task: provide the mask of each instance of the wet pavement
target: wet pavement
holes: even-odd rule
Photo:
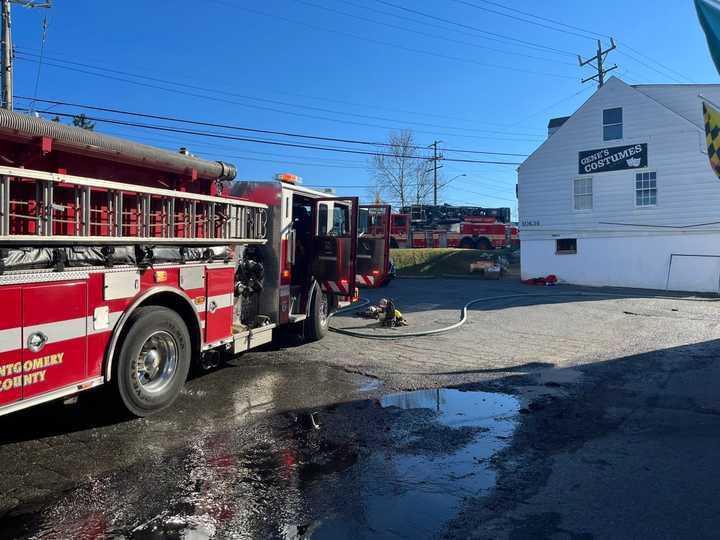
[[[174,407],[149,419],[129,419],[111,410],[99,394],[85,394],[77,405],[50,404],[0,418],[0,538],[228,538],[257,539],[470,538],[515,539],[716,538],[720,525],[720,395],[716,389],[720,374],[720,316],[715,299],[671,297],[649,291],[609,291],[613,297],[553,297],[553,291],[526,288],[507,282],[432,281],[393,283],[388,289],[372,292],[397,298],[415,330],[456,321],[457,309],[470,298],[531,292],[534,296],[490,301],[472,311],[468,325],[451,334],[390,343],[352,339],[333,334],[318,343],[287,342],[243,355],[224,367],[191,379]],[[341,317],[338,325],[361,325],[357,318]]]
[[[330,538],[432,538],[458,513],[465,498],[480,496],[495,483],[492,457],[509,443],[521,404],[515,397],[503,394],[453,389],[435,389],[386,395],[379,399],[364,399],[300,410],[279,411],[272,405],[269,416],[246,428],[213,430],[194,437],[167,452],[158,452],[147,439],[133,462],[110,472],[95,474],[27,504],[18,506],[3,521],[3,535],[10,537],[65,538]],[[148,428],[161,436],[164,446],[172,437],[164,438],[152,419]]]

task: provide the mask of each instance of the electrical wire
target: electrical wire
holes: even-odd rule
[[[428,160],[423,156],[401,155],[390,154],[379,152],[371,152],[341,148],[316,146],[272,140],[232,136],[227,134],[197,131],[154,125],[129,122],[85,115],[87,119],[93,121],[155,130],[214,138],[280,146],[328,151],[360,155],[392,157],[410,159]],[[443,161],[465,163],[507,165],[520,166],[520,162],[491,161],[487,160],[475,160],[452,158],[442,158]],[[39,110],[40,113],[51,113],[61,117],[73,118],[77,115],[44,110]]]
[[[515,42],[525,45],[529,45],[550,51],[575,57],[577,53],[523,40],[492,32],[473,26],[437,16],[421,11],[393,3],[386,0],[374,0],[377,2],[399,10],[405,11],[448,24],[503,38]]]
[[[40,81],[43,62],[44,56],[45,46],[47,39],[47,33],[49,25],[47,16],[43,20],[41,45],[36,76],[33,95],[36,99],[38,93]],[[30,103],[30,109],[34,108],[35,100]]]
[[[586,39],[595,39],[583,34],[566,29],[564,30],[545,24],[504,13],[500,11],[485,7],[480,6],[466,0],[452,0],[452,1],[487,12],[499,15],[504,17],[523,22],[562,33],[572,35]]]
[[[419,126],[462,131],[494,133],[496,131],[473,128],[468,128],[404,120],[379,116],[352,113],[319,107],[304,105],[249,95],[231,92],[154,77],[114,69],[103,66],[99,66],[52,57],[46,57],[48,60],[62,64],[74,65],[106,72],[182,87],[200,91],[214,93],[231,97],[283,106],[299,108],[307,110],[365,119],[419,125]],[[16,51],[21,55],[35,57],[41,57],[21,50]]]
[[[31,98],[24,96],[15,96],[19,99],[27,99],[49,104],[68,106],[90,110],[120,114],[130,116],[202,126],[265,134],[279,135],[291,137],[355,144],[389,147],[393,148],[398,146],[387,143],[340,138],[306,135],[287,132],[250,128],[227,124],[185,119],[176,117],[130,111],[107,107],[94,106],[50,99]],[[461,149],[443,148],[444,152],[464,153],[520,157],[527,157],[527,154]],[[418,149],[426,149],[426,146],[411,145],[407,148]]]
[[[469,123],[478,124],[476,122],[469,120],[467,116],[463,117],[433,113],[426,110],[419,111],[381,105],[376,103],[370,104],[351,101],[340,99],[334,96],[323,96],[295,93],[280,89],[275,87],[261,89],[264,95],[268,93],[328,103],[328,102],[366,109],[375,109],[398,113],[436,118],[444,120],[452,120]],[[40,48],[22,47],[24,54],[30,55],[30,51],[40,52]],[[483,122],[482,125],[497,127],[501,128],[505,125],[489,122]],[[68,56],[56,50],[56,54],[64,57]],[[352,2],[346,1],[345,4],[352,4]],[[528,134],[533,136],[537,135],[536,133]],[[532,130],[542,132],[544,130]],[[444,27],[437,26],[439,29]],[[303,105],[297,105],[299,108]]]
[[[122,82],[139,86],[202,99],[239,106],[255,110],[261,110],[293,116],[357,126],[376,128],[387,130],[399,130],[398,126],[390,126],[358,122],[342,119],[313,115],[292,111],[288,111],[260,105],[253,105],[232,100],[178,89],[166,87],[93,71],[45,61],[44,65],[57,68]],[[534,141],[540,138],[534,135],[530,138],[508,138],[502,139],[495,136],[487,136],[431,131],[416,130],[417,133],[430,134],[434,136],[441,135],[453,137],[499,141]],[[25,57],[26,53],[17,52],[16,60],[37,63],[35,59]],[[131,75],[140,78],[145,76]],[[179,85],[181,83],[168,83]]]
[[[460,57],[448,55],[434,51],[419,49],[372,38],[362,35],[354,34],[350,32],[332,29],[305,22],[292,19],[281,15],[268,13],[242,6],[227,3],[220,0],[207,0],[217,4],[231,7],[235,9],[266,17],[304,26],[310,28],[343,36],[361,40],[374,44],[438,58],[476,65],[482,67],[512,71],[556,78],[575,79],[575,77],[555,73],[535,71],[504,65],[483,63],[470,58]],[[522,43],[522,40],[515,40],[518,41]],[[492,32],[486,32],[492,34]]]
[[[551,23],[578,32],[569,32],[533,21],[511,16],[511,15],[480,6],[467,0],[453,0],[453,1],[482,10],[487,11],[535,25],[553,30],[560,31],[588,39],[594,39],[598,38],[611,39],[610,35],[600,33],[569,24],[556,20],[520,10],[489,0],[475,0],[486,4],[491,5],[532,18]],[[686,81],[693,82],[691,78],[630,46],[626,42],[617,41],[618,44],[643,57],[659,66],[668,72],[677,75]],[[668,76],[667,73],[663,73],[645,63],[629,54],[625,53],[627,57],[664,76]]]
[[[299,3],[348,17],[399,30],[449,42],[501,53],[518,56],[529,59],[547,61],[556,64],[577,67],[576,63],[565,62],[554,58],[530,55],[521,52],[504,50],[466,41],[454,39],[449,37],[425,32],[418,30],[361,16],[351,13],[311,2],[307,0],[294,0]]]

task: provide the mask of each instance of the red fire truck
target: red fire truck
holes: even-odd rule
[[[358,255],[358,198],[332,196],[297,185],[297,178],[283,173],[273,182],[234,181],[236,167],[222,162],[211,162],[56,123],[0,110],[0,306],[0,415],[109,384],[130,412],[141,417],[169,406],[179,394],[193,361],[208,369],[219,362],[221,353],[239,353],[271,341],[275,332],[283,327],[303,333],[308,340],[321,339],[328,330],[328,317],[356,294],[356,262]],[[382,268],[383,238],[376,237],[377,247],[365,253],[368,269]]]
[[[432,206],[417,205],[401,208],[400,213],[391,215],[391,248],[435,248],[448,247],[487,250],[519,246],[519,228],[510,222],[510,208],[454,207],[448,205]]]

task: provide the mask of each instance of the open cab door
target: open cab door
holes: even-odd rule
[[[324,293],[340,296],[354,296],[356,287],[357,228],[359,203],[357,197],[340,197],[338,198],[323,198],[314,200],[313,215],[314,247],[314,260],[312,266],[313,274]]]
[[[369,287],[380,287],[388,278],[390,266],[391,207],[387,205],[364,205],[359,207],[357,262],[357,274],[356,278],[359,285]]]

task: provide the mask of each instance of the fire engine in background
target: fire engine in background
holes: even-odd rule
[[[488,250],[502,248],[519,247],[519,231],[517,226],[511,223],[511,212],[509,208],[457,207],[446,205],[431,206],[415,205],[401,208],[400,213],[392,215],[391,234],[391,248],[434,248],[449,247]]]
[[[358,198],[332,196],[297,185],[297,178],[283,173],[273,182],[234,181],[236,167],[222,162],[211,162],[56,123],[0,110],[0,298],[0,415],[109,383],[129,411],[144,416],[168,406],[179,394],[193,361],[206,368],[218,365],[221,353],[239,353],[271,341],[275,331],[283,327],[303,333],[310,341],[322,338],[328,330],[328,316],[356,294],[356,261],[358,254]],[[358,268],[383,269],[388,239],[376,234],[369,249],[363,248]]]

